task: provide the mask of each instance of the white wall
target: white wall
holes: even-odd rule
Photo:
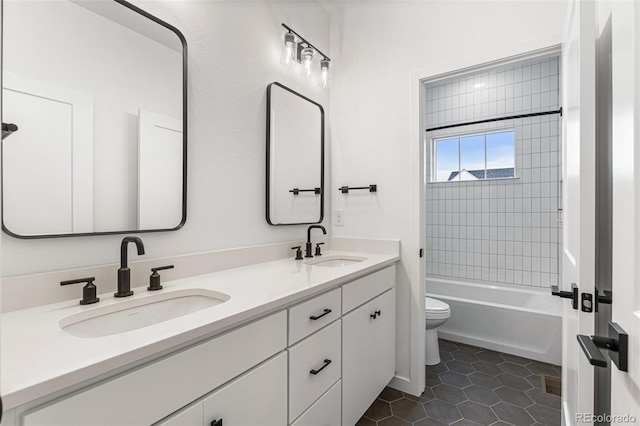
[[[420,129],[420,79],[561,43],[566,5],[564,1],[483,2],[479,1],[388,2],[343,2],[334,5],[331,14],[331,51],[333,70],[331,100],[332,180],[335,185],[378,184],[378,194],[344,194],[333,191],[333,208],[345,208],[345,227],[332,227],[334,236],[401,239],[402,261],[398,270],[398,332],[397,373],[393,386],[418,394],[424,385],[423,345],[424,268],[417,254],[421,245],[420,218],[420,197],[424,188],[420,166],[424,133]]]
[[[187,39],[189,60],[188,121],[188,200],[187,223],[181,230],[175,232],[140,234],[145,242],[147,259],[220,249],[304,239],[306,226],[270,227],[265,221],[265,150],[266,88],[269,83],[278,81],[328,107],[328,91],[319,88],[279,62],[283,33],[282,22],[287,23],[329,54],[329,23],[327,13],[313,3],[274,2],[154,1],[134,1],[133,3],[180,29]],[[43,240],[17,240],[2,233],[3,277],[117,262],[119,258],[119,246],[122,236],[83,237]]]

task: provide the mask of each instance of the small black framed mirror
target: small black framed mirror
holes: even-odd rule
[[[3,0],[2,112],[3,132],[2,153],[2,227],[6,233],[18,238],[43,238],[167,231],[180,229],[186,221],[187,125],[187,47],[185,38],[179,30],[147,12],[123,0],[100,1],[84,0]]]
[[[266,220],[271,225],[292,225],[321,223],[324,217],[324,109],[320,104],[275,81],[267,86],[266,161]]]

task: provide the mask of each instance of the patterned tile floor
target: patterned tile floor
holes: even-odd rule
[[[555,426],[561,424],[560,397],[544,393],[541,389],[541,374],[559,378],[561,372],[560,367],[524,358],[440,339],[441,364],[426,367],[426,390],[419,398],[387,387],[365,413],[355,426],[393,426],[397,425],[430,426],[454,425],[458,426],[477,425],[508,425],[521,426],[538,425]]]

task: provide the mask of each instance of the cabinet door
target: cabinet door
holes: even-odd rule
[[[216,391],[204,400],[204,425],[209,426],[212,422],[222,420],[219,424],[238,426],[281,426],[287,424],[287,353],[285,352],[270,360],[264,364],[248,372]],[[212,366],[212,368],[224,368],[224,366]]]
[[[343,417],[342,422],[343,426],[353,426],[392,378],[395,372],[396,337],[395,287],[343,317]]]

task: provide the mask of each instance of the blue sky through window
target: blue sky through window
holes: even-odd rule
[[[487,165],[487,169],[506,168],[514,168],[514,131],[509,132],[492,133],[486,135]]]
[[[484,172],[486,168],[487,178],[496,177],[495,173],[490,173],[488,170],[503,169],[498,177],[513,177],[515,164],[514,145],[515,134],[513,130],[500,132],[447,138],[435,140],[434,145],[436,157],[435,166],[435,181],[449,181],[454,173],[455,177],[450,180],[480,179],[485,178]],[[473,174],[465,173],[458,173],[464,170],[474,172]]]
[[[436,153],[437,175],[437,181],[447,181],[452,171],[457,171],[459,167],[459,142],[458,138],[454,138],[450,139],[442,139],[437,141]]]
[[[485,170],[485,140],[484,135],[472,135],[474,136],[460,137],[460,170]],[[465,176],[460,176],[461,180],[465,178]]]

